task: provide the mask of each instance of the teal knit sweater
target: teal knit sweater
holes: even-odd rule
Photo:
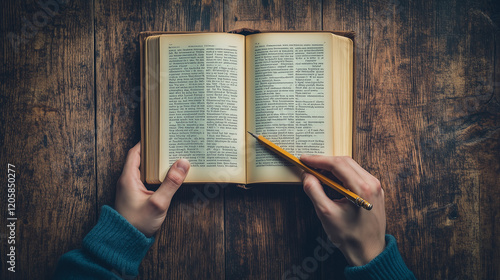
[[[63,255],[59,260],[54,279],[129,279],[138,275],[138,269],[141,262],[154,241],[154,238],[148,238],[142,233],[134,227],[122,216],[112,208],[108,206],[103,206],[100,217],[97,224],[86,236],[83,241],[83,248],[78,250],[71,251]]]
[[[386,235],[385,239],[386,241],[386,247],[384,251],[367,264],[363,266],[355,267],[346,267],[344,272],[346,279],[353,280],[371,279],[378,280],[392,279],[405,280],[411,280],[416,279],[412,272],[406,266],[399,252],[395,237],[391,235]]]
[[[83,241],[83,248],[66,253],[59,259],[55,274],[54,279],[130,279],[137,276],[140,263],[153,243],[155,238],[148,238],[134,227],[130,223],[111,207],[104,206],[97,224],[87,235]],[[347,279],[351,280],[364,279],[415,279],[414,275],[406,266],[398,250],[395,238],[390,235],[386,235],[386,248],[382,253],[366,265],[359,267],[347,267],[344,272]]]

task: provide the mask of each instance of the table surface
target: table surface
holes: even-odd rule
[[[500,9],[498,1],[327,1],[271,1],[197,1],[105,1],[29,0],[25,1],[1,1],[0,92],[0,159],[2,167],[2,185],[7,185],[7,164],[16,165],[16,274],[6,271],[8,230],[2,225],[0,253],[2,279],[37,279],[51,277],[59,255],[81,246],[82,239],[96,222],[102,205],[113,204],[116,184],[127,152],[140,138],[139,95],[139,31],[151,30],[222,32],[244,27],[266,30],[347,30],[356,32],[356,159],[366,169],[380,179],[386,195],[387,232],[396,236],[403,259],[419,279],[500,279],[499,183],[500,89]],[[343,279],[344,258],[336,249],[326,261],[308,262],[315,249],[326,237],[310,201],[299,186],[260,185],[247,190],[231,185],[218,185],[205,204],[197,200],[196,192],[211,192],[204,185],[184,186],[175,196],[164,224],[141,266],[139,279],[278,279],[295,266],[302,267],[310,279]],[[7,221],[7,188],[1,188],[1,224]]]

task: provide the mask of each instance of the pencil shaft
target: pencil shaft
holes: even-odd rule
[[[372,205],[353,192],[344,188],[344,187],[325,176],[302,163],[299,159],[275,144],[264,137],[260,135],[256,136],[258,135],[248,132],[253,136],[261,143],[285,159],[291,162],[303,170],[311,174],[317,178],[323,183],[340,193],[350,200],[351,202],[368,210],[371,210]]]

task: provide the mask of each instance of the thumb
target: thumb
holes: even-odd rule
[[[179,159],[172,165],[167,174],[163,182],[157,190],[149,199],[152,205],[156,208],[161,212],[165,212],[168,208],[170,204],[172,198],[175,193],[181,185],[185,179],[188,173],[190,166],[189,160],[183,159]]]

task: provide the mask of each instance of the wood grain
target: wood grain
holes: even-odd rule
[[[246,0],[242,1],[224,1],[224,30],[228,31],[241,28],[247,28],[265,30],[321,30],[322,6],[320,1],[308,0],[304,1],[294,0],[264,0],[260,1],[256,0]]]
[[[80,247],[82,239],[95,223],[95,185],[94,82],[92,8],[90,2],[59,4],[48,8],[48,12],[34,1],[2,1],[0,5],[0,24],[2,32],[0,48],[0,120],[0,159],[2,176],[0,223],[2,236],[0,249],[1,279],[50,279],[58,259],[63,253]],[[16,177],[16,261],[15,274],[7,270],[7,236],[7,163],[15,165]]]
[[[479,217],[480,229],[478,238],[480,243],[480,258],[481,269],[478,276],[483,279],[500,279],[500,269],[497,265],[500,261],[500,252],[498,248],[500,244],[500,190],[497,185],[500,180],[500,66],[500,3],[492,1],[485,1],[481,3],[475,3],[469,13],[470,19],[467,32],[470,36],[466,73],[470,84],[468,88],[470,93],[461,103],[462,111],[467,112],[460,123],[459,138],[463,144],[463,152],[473,159],[468,161],[467,168],[473,176],[474,186],[479,186],[480,190],[479,199]]]
[[[339,257],[338,250],[328,246],[324,246],[328,241],[324,234],[312,204],[302,190],[301,186],[281,185],[257,185],[249,189],[234,187],[226,189],[225,214],[226,260],[226,278],[231,279],[294,279],[298,277],[307,277],[307,279],[321,279],[323,266],[330,265],[333,260]],[[321,247],[321,259],[317,260],[313,257],[316,247]]]
[[[499,126],[498,91],[496,97],[492,87],[495,61],[495,33],[499,29],[490,21],[496,11],[488,8],[494,4],[463,1],[402,1],[389,3],[385,1],[342,2],[324,1],[324,29],[354,30],[357,34],[356,40],[358,97],[357,110],[358,154],[361,165],[379,177],[385,191],[389,233],[396,236],[404,259],[419,279],[495,279],[499,272],[490,260],[498,260],[498,253],[486,248],[498,244],[498,229],[490,223],[498,218],[498,191],[494,186],[498,179],[498,152],[491,153],[498,144]],[[488,260],[481,256],[486,253],[494,258]]]
[[[97,169],[97,192],[98,205],[113,204],[116,182],[121,172],[127,151],[140,140],[140,119],[139,110],[140,98],[139,43],[138,36],[140,31],[183,31],[222,31],[222,3],[218,1],[178,1],[96,1],[95,15],[96,19],[96,81]],[[224,279],[223,244],[223,193],[212,200],[193,216],[190,211],[194,206],[189,202],[195,198],[196,194],[193,190],[204,186],[183,186],[174,198],[163,228],[156,236],[157,241],[149,252],[142,264],[140,272],[140,279]],[[180,205],[185,206],[185,210],[181,212]]]

